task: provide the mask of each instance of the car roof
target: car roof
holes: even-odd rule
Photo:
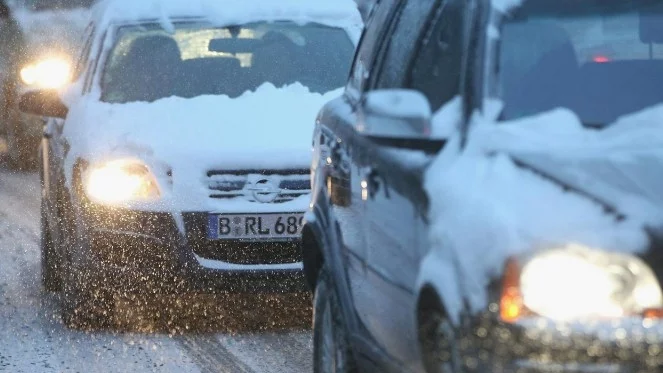
[[[336,27],[349,28],[361,27],[361,17],[354,0],[139,0],[99,0],[93,8],[92,20],[100,29],[104,29],[111,25],[124,24],[137,24],[156,21],[165,24],[178,20],[203,20],[218,25],[241,24],[264,21],[293,21],[301,24],[312,22]]]

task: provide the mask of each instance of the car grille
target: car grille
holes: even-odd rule
[[[226,199],[241,198],[250,202],[265,203],[282,203],[291,201],[299,197],[310,193],[310,171],[306,169],[294,169],[290,170],[268,170],[208,171],[208,178],[209,198]]]

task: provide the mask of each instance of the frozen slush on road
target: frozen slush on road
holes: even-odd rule
[[[310,139],[317,111],[325,101],[341,93],[362,24],[354,2],[289,0],[279,2],[247,1],[139,1],[108,0],[97,3],[73,84],[60,92],[44,90],[23,95],[22,108],[51,118],[45,128],[50,137],[42,150],[44,187],[42,205],[44,287],[63,291],[62,313],[65,323],[79,327],[112,321],[114,296],[146,292],[180,293],[189,291],[216,292],[304,292],[299,245],[301,223],[309,200]]]

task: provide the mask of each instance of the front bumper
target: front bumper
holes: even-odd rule
[[[264,292],[273,293],[306,291],[301,262],[300,241],[278,242],[220,242],[207,240],[204,235],[207,230],[207,213],[186,213],[144,212],[87,204],[83,218],[87,243],[83,255],[87,260],[86,267],[103,274],[105,281],[110,281],[114,287],[131,292],[141,292],[146,285],[152,285],[160,291],[173,292]],[[247,255],[238,255],[237,251],[243,251]]]
[[[658,371],[659,367],[663,366],[663,321],[633,318],[610,321],[598,321],[590,323],[558,324],[541,318],[524,319],[512,325],[499,321],[496,314],[487,311],[473,329],[471,335],[464,339],[463,350],[465,364],[473,370],[494,372],[630,372],[634,373]]]

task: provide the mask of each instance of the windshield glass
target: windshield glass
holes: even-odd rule
[[[26,0],[25,4],[27,8],[36,11],[47,10],[70,9],[84,7],[82,8],[87,8],[91,7],[96,0]]]
[[[267,82],[279,87],[299,82],[313,92],[325,93],[343,86],[347,77],[354,50],[354,46],[345,30],[316,24],[298,25],[288,22],[260,23],[228,28],[206,28],[194,25],[180,25],[171,33],[157,27],[133,26],[120,29],[116,44],[109,56],[102,78],[102,101],[117,103],[137,101],[151,101],[172,96],[189,98],[201,95],[225,95],[234,98],[247,91],[252,91]]]
[[[663,91],[660,87],[663,76],[663,14],[663,1],[645,0],[626,1],[620,0],[591,0],[587,1],[567,0],[528,0],[515,12],[507,17],[502,30],[499,63],[499,80],[500,94],[505,104],[502,119],[515,119],[562,107],[572,109],[585,124],[601,126],[612,122],[620,116],[638,111],[663,101]]]

